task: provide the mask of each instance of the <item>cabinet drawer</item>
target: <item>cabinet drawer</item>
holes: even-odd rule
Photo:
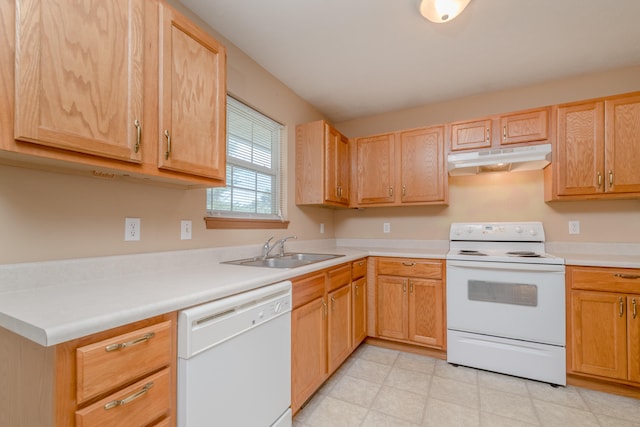
[[[572,289],[579,289],[601,291],[629,293],[640,293],[640,270],[636,269],[602,268],[572,267],[568,267],[568,276]]]
[[[351,277],[354,281],[357,279],[365,276],[367,271],[367,260],[365,259],[361,259],[352,262],[352,272]]]
[[[127,425],[132,426],[143,426],[170,413],[170,369],[167,368],[107,397],[83,409],[76,411],[76,427],[111,426]]]
[[[297,278],[292,279],[292,299],[293,309],[306,304],[311,301],[324,296],[325,280],[325,276],[324,272],[315,273]]]
[[[434,279],[442,279],[442,263],[439,261],[429,261],[422,259],[381,258],[377,260],[377,274],[384,275],[389,275],[415,277]]]
[[[351,264],[345,264],[335,268],[328,271],[328,287],[327,292],[331,292],[336,289],[351,283]]]
[[[77,379],[77,399],[79,403],[131,381],[171,363],[172,336],[172,321],[166,321],[147,327],[143,328],[89,345],[77,348],[76,353]]]

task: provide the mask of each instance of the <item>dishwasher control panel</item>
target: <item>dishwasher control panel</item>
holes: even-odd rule
[[[289,315],[292,305],[291,282],[286,281],[232,296],[181,311],[178,317],[178,358],[187,359],[230,339],[257,326],[282,315]]]

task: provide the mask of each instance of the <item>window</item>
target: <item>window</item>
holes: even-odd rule
[[[208,188],[207,193],[207,215],[212,218],[228,218],[257,221],[264,220],[283,222],[283,200],[281,176],[281,146],[285,128],[278,123],[227,95],[227,163],[226,178],[227,186],[223,188]]]

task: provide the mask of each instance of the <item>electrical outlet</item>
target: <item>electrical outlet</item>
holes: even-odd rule
[[[390,223],[383,223],[383,232],[386,233],[390,233]]]
[[[572,221],[569,221],[568,226],[569,224],[569,234],[573,234],[575,235],[580,234],[580,222],[576,220]]]
[[[192,239],[192,221],[190,220],[182,220],[181,223],[181,240],[188,240]]]
[[[125,241],[139,241],[140,237],[141,219],[139,218],[125,218]]]
[[[320,234],[324,234],[325,230],[324,223],[321,223],[320,226]]]

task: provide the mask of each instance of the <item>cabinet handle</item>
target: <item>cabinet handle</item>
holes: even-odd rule
[[[637,314],[636,299],[634,298],[632,298],[633,316],[634,320],[636,318]]]
[[[393,187],[389,187],[389,197],[393,197]]]
[[[332,296],[331,298],[332,306],[332,312],[335,311],[335,300]]]
[[[598,170],[597,175],[597,179],[598,187],[599,189],[602,185],[602,175]]]
[[[486,130],[486,142],[490,142],[490,130],[488,127]]]
[[[134,125],[136,128],[136,143],[134,147],[134,153],[138,153],[140,148],[141,142],[141,132],[142,132],[140,123],[138,119],[134,119]]]
[[[624,301],[622,297],[619,297],[619,317],[622,317],[624,314]]]
[[[503,127],[503,138],[506,142],[507,136],[506,125],[504,126]]]
[[[149,382],[142,387],[142,389],[123,399],[119,400],[114,400],[104,405],[104,409],[107,410],[120,406],[125,405],[144,395],[152,388],[154,384],[153,382]]]
[[[411,281],[409,281],[410,288],[409,291],[411,293],[413,293],[413,282]]]
[[[326,318],[327,312],[327,305],[324,300],[324,299],[321,300],[323,307],[323,314]]]
[[[169,131],[170,130],[165,130],[164,134],[167,140],[167,151],[166,151],[164,156],[166,161],[168,159],[171,152],[171,137]]]
[[[609,187],[611,188],[613,185],[613,172],[611,169],[609,172]]]
[[[364,261],[360,261],[358,264],[358,266],[363,266],[364,265]]]
[[[640,275],[635,275],[619,273],[615,273],[614,276],[617,277],[625,279],[640,279]]]
[[[359,294],[358,291],[358,285],[354,285],[355,294],[356,298]],[[635,304],[635,300],[634,298],[634,302]]]
[[[406,196],[406,187],[404,184],[402,187],[402,195],[403,197]]]
[[[407,284],[406,281],[403,281],[403,293],[406,293],[407,288]]]
[[[145,342],[149,340],[155,336],[155,332],[151,332],[144,335],[143,336],[127,342],[107,345],[105,348],[106,352],[116,351],[117,350],[122,349],[136,345]]]
[[[338,197],[341,198],[342,196],[342,190],[341,186],[338,186],[337,189]]]
[[[415,266],[417,264],[414,262],[402,262],[402,265],[409,267]]]

